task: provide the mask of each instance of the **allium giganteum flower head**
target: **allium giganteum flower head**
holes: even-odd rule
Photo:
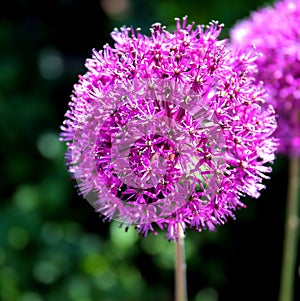
[[[114,47],[106,45],[102,51],[94,50],[91,58],[86,61],[87,71],[75,85],[60,138],[68,143],[66,157],[69,169],[76,179],[80,193],[87,199],[106,220],[116,219],[126,227],[133,224],[143,236],[160,228],[166,230],[166,237],[174,241],[178,236],[178,225],[184,229],[189,228],[214,230],[216,226],[233,217],[235,209],[245,207],[240,198],[245,195],[258,197],[263,186],[262,179],[268,177],[276,148],[276,142],[272,136],[276,126],[275,114],[272,106],[265,104],[265,90],[255,83],[251,75],[256,69],[256,54],[253,48],[244,53],[231,51],[226,40],[217,40],[223,26],[214,21],[207,26],[195,26],[187,23],[186,17],[181,21],[177,19],[175,32],[168,32],[159,22],[153,25],[148,36],[141,34],[139,29],[122,28],[111,33],[115,43]]]
[[[289,155],[300,155],[300,25],[300,1],[296,0],[284,0],[282,1],[276,1],[273,6],[266,6],[252,13],[249,18],[239,21],[233,28],[231,32],[232,43],[238,47],[248,47],[249,43],[254,44],[258,51],[261,52],[261,57],[257,60],[258,68],[257,79],[263,81],[278,115],[278,128],[275,135],[280,140],[278,152]]]

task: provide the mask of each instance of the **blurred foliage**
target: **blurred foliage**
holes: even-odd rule
[[[140,238],[132,228],[126,234],[117,222],[104,223],[87,202],[77,195],[64,164],[65,146],[58,141],[59,127],[63,120],[73,85],[77,80],[78,74],[85,72],[84,61],[91,53],[92,48],[101,49],[103,44],[112,42],[109,34],[115,26],[130,25],[141,27],[146,34],[151,24],[158,21],[170,27],[174,25],[174,18],[186,15],[197,23],[205,24],[213,19],[225,23],[223,37],[227,36],[229,28],[239,19],[247,16],[249,12],[266,4],[263,0],[242,1],[238,0],[180,0],[176,1],[108,0],[95,1],[69,0],[37,1],[31,0],[17,0],[8,2],[0,14],[0,98],[1,174],[0,191],[1,195],[0,214],[0,301],[98,301],[173,300],[174,258],[174,245],[163,238],[163,233]],[[266,182],[267,187],[259,200],[244,199],[248,208],[237,213],[237,218],[212,233],[205,231],[201,233],[188,232],[186,241],[188,289],[190,301],[259,300],[276,300],[278,291],[286,188],[287,158],[277,157],[271,180]],[[298,290],[295,301],[300,296]]]

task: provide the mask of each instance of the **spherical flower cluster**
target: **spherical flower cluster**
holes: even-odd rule
[[[289,155],[300,155],[300,25],[300,1],[296,0],[282,0],[284,1],[275,2],[274,6],[267,6],[251,14],[249,18],[239,21],[232,29],[231,34],[232,44],[238,47],[248,47],[249,44],[253,44],[262,55],[257,61],[258,67],[257,79],[263,81],[267,90],[270,95],[272,104],[275,108],[278,115],[278,128],[276,131],[275,136],[279,138],[279,142],[278,152]]]
[[[93,50],[93,56],[85,62],[87,71],[75,85],[60,138],[67,143],[66,158],[69,170],[77,181],[79,191],[96,209],[107,220],[115,219],[125,226],[135,225],[140,234],[146,235],[150,231],[156,232],[159,228],[166,230],[166,237],[171,240],[177,239],[179,226],[183,229],[192,228],[200,231],[206,228],[213,230],[229,218],[233,218],[235,210],[244,206],[240,199],[244,195],[258,197],[264,185],[262,181],[270,171],[277,145],[272,135],[276,127],[274,107],[265,103],[265,92],[262,86],[255,84],[252,74],[256,69],[255,61],[257,56],[253,48],[246,52],[232,51],[226,40],[217,40],[223,26],[214,21],[207,26],[188,24],[185,16],[182,21],[176,19],[176,30],[170,33],[159,23],[152,25],[150,37],[142,34],[139,29],[122,28],[111,33],[115,43],[114,47],[107,45],[100,51]]]

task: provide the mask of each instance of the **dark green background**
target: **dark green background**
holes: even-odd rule
[[[175,17],[182,17],[187,14],[190,20],[200,24],[206,24],[212,20],[218,20],[226,25],[221,37],[227,37],[230,27],[238,20],[266,3],[262,1],[220,0],[198,1],[194,0],[158,1],[127,0],[131,7],[123,14],[115,16],[104,11],[102,1],[64,0],[41,1],[19,0],[2,3],[0,15],[0,133],[1,137],[0,226],[0,301],[128,301],[173,300],[174,278],[173,263],[174,245],[163,238],[163,233],[140,239],[132,229],[127,233],[116,223],[103,223],[88,202],[77,195],[64,164],[65,145],[57,140],[72,89],[80,73],[85,73],[84,60],[91,55],[92,48],[101,49],[104,43],[112,43],[109,33],[115,28],[124,24],[141,27],[146,34],[150,25],[158,21],[172,28]],[[207,231],[200,233],[188,231],[186,240],[188,291],[190,301],[277,300],[280,272],[287,177],[287,158],[278,156],[270,179],[260,199],[243,199],[249,208],[237,212],[237,218],[212,233]],[[299,300],[299,288],[294,299]]]

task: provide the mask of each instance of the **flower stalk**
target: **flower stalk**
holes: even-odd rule
[[[179,223],[177,225],[178,237],[175,243],[175,252],[176,256],[175,261],[175,301],[188,301],[187,296],[186,265],[185,255],[184,240],[185,237],[184,232],[182,228]]]
[[[299,167],[300,161],[298,156],[290,156],[289,167],[288,190],[287,197],[286,214],[284,235],[283,252],[282,264],[281,277],[280,289],[279,294],[279,301],[293,301],[294,281],[294,277],[296,261],[297,252],[298,232],[298,226],[299,222],[298,215],[299,206],[298,193],[299,188],[298,184],[299,180]]]

